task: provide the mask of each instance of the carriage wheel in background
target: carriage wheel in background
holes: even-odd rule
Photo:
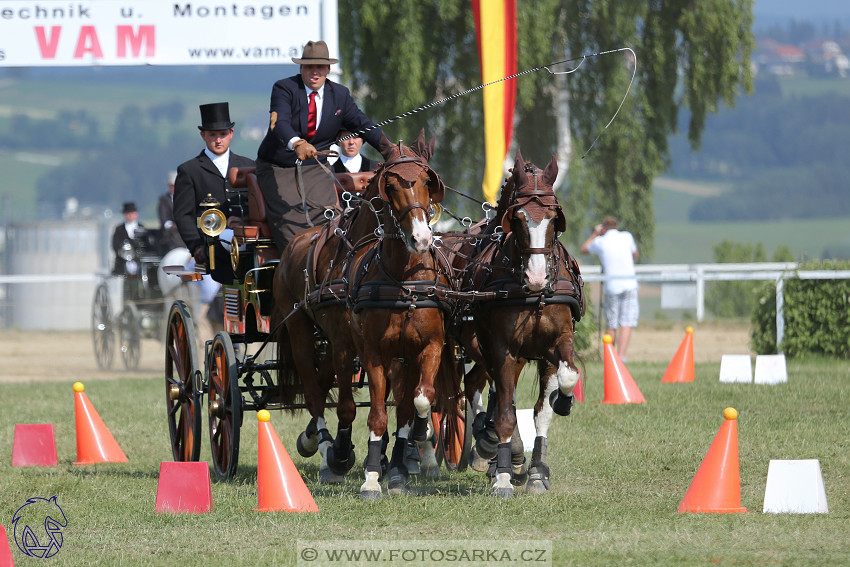
[[[167,321],[165,344],[165,383],[168,421],[173,457],[175,461],[198,461],[200,456],[201,438],[201,419],[200,402],[202,389],[193,320],[186,304],[182,301],[175,301],[170,310]]]
[[[141,341],[141,331],[140,326],[141,322],[136,307],[132,304],[126,304],[119,315],[118,322],[119,348],[124,365],[127,370],[134,370],[138,369],[140,357]]]
[[[224,481],[230,478],[236,473],[238,462],[240,431],[242,423],[242,395],[238,383],[238,366],[230,335],[224,332],[218,332],[214,338],[207,363],[208,381],[208,406],[210,439],[213,465],[217,476]]]
[[[472,408],[465,398],[461,396],[458,411],[459,415],[453,418],[436,413],[432,413],[432,423],[437,432],[438,441],[435,450],[438,463],[445,462],[446,468],[453,471],[463,472],[467,467],[472,445]]]
[[[114,333],[110,301],[108,289],[106,283],[102,283],[97,286],[93,300],[91,321],[94,352],[99,369],[104,370],[111,368],[114,349]]]

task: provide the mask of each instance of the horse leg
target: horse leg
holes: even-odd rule
[[[548,445],[548,430],[554,414],[565,410],[567,415],[572,404],[572,391],[578,380],[578,372],[563,360],[558,362],[557,367],[549,361],[539,361],[540,394],[535,405],[535,418],[536,436],[530,465],[528,470],[529,474],[526,491],[533,494],[545,493],[550,488],[547,453]],[[562,403],[560,411],[555,407]]]
[[[352,424],[355,416],[356,408],[353,397],[351,379],[353,372],[353,356],[350,350],[342,349],[335,349],[334,357],[338,384],[338,401],[337,405],[338,431],[335,441],[326,454],[329,469],[334,473],[341,476],[345,474],[353,467],[356,458],[353,444],[351,440]],[[335,354],[339,350],[341,354]]]
[[[382,489],[379,481],[383,475],[383,461],[388,440],[387,433],[386,390],[386,379],[383,368],[379,363],[376,356],[364,353],[361,361],[369,377],[370,409],[367,421],[369,436],[367,455],[364,465],[365,481],[361,486],[360,491],[361,497],[365,500],[380,500],[382,496]]]
[[[491,388],[486,411],[483,405],[483,389],[490,380],[482,362],[476,362],[464,379],[465,394],[470,403],[474,415],[473,426],[473,436],[476,442],[472,449],[469,459],[470,467],[479,472],[484,472],[488,470],[489,462],[495,455],[496,446],[498,442],[492,420],[493,411],[495,402],[495,391]]]
[[[413,394],[413,405],[415,410],[411,438],[417,448],[415,456],[422,475],[428,478],[440,478],[440,468],[437,462],[433,438],[433,429],[431,415],[431,410],[436,394],[434,385],[436,376],[442,361],[442,339],[438,342],[434,342],[421,353],[417,365],[419,369],[419,383]]]
[[[496,468],[495,481],[493,485],[494,495],[504,499],[508,499],[513,497],[514,490],[511,482],[513,469],[512,460],[512,439],[516,426],[516,414],[514,404],[514,395],[516,382],[523,365],[513,356],[508,353],[504,362],[498,370],[491,364],[491,370],[496,378],[496,385],[497,411],[494,422],[499,441],[496,452]]]

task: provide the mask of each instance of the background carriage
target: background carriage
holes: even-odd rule
[[[101,274],[93,297],[91,312],[91,329],[95,359],[100,369],[110,369],[113,363],[116,345],[125,368],[132,371],[138,368],[141,352],[141,339],[162,339],[163,327],[168,306],[181,283],[179,278],[168,278],[160,269],[161,261],[156,240],[156,233],[139,227],[132,242],[126,241],[121,253],[125,261],[135,261],[139,271],[131,275]],[[188,250],[178,249],[171,254],[184,255],[188,260]]]
[[[218,478],[227,479],[235,474],[238,463],[240,433],[244,412],[262,410],[301,409],[305,405],[284,402],[270,344],[273,338],[272,311],[274,304],[272,284],[280,259],[280,252],[273,243],[265,212],[265,205],[253,168],[235,168],[230,171],[230,183],[248,206],[245,215],[228,219],[213,205],[202,214],[200,225],[207,236],[216,237],[227,228],[232,229],[231,264],[234,274],[234,283],[222,287],[224,302],[224,329],[204,345],[203,353],[198,352],[191,309],[183,300],[174,301],[167,314],[165,337],[165,382],[168,423],[173,456],[176,461],[197,461],[200,457],[204,396],[213,467]],[[451,469],[465,469],[471,446],[471,420],[465,400],[459,402],[459,417],[433,416],[438,460]],[[372,174],[337,174],[344,196],[362,191]],[[185,271],[182,266],[168,266],[163,269],[188,281],[200,278],[199,274]],[[320,357],[326,353],[326,340],[317,329],[313,339]],[[336,377],[344,380],[353,379],[355,388],[367,387],[365,372],[353,377]],[[369,401],[357,401],[357,407],[369,406]]]

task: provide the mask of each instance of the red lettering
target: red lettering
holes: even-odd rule
[[[35,29],[39,48],[42,58],[49,59],[55,59],[62,27],[60,26],[52,26],[48,36],[45,32],[45,28],[42,26],[36,26]]]
[[[145,47],[145,57],[153,57],[156,52],[156,28],[153,26],[139,26],[139,31],[138,36],[133,30],[133,26],[118,26],[117,30],[118,42],[118,57],[121,58],[127,57],[127,46],[129,45],[133,57],[138,57],[142,50],[142,43]]]
[[[89,53],[96,59],[103,59],[103,54],[96,30],[94,26],[82,26],[73,57],[76,59],[82,58],[84,54]]]

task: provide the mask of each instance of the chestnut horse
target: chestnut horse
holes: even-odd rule
[[[509,499],[513,494],[512,476],[524,473],[522,444],[517,442],[514,394],[521,371],[528,360],[536,360],[538,369],[539,395],[534,408],[536,435],[528,476],[527,491],[535,493],[548,491],[547,434],[554,413],[568,416],[572,403],[572,392],[580,377],[574,362],[574,328],[586,308],[582,281],[577,263],[558,240],[557,235],[565,229],[565,217],[553,189],[558,170],[554,156],[544,171],[524,161],[519,151],[511,174],[502,189],[495,219],[481,229],[481,237],[475,246],[460,252],[467,258],[460,291],[473,294],[468,306],[472,316],[461,330],[462,343],[473,359],[482,362],[495,387],[494,421],[495,433],[478,434],[475,453],[485,459],[496,458],[494,494]],[[476,392],[486,383],[482,374],[477,382],[467,379],[467,399],[481,398]]]
[[[298,439],[298,451],[305,456],[321,451],[320,481],[339,482],[355,461],[350,429],[356,413],[350,377],[354,374],[357,354],[363,362],[364,343],[380,340],[369,332],[365,335],[355,334],[350,322],[353,311],[392,304],[395,312],[414,314],[400,325],[410,332],[427,334],[429,327],[439,326],[440,344],[442,348],[442,317],[431,315],[427,324],[421,323],[422,315],[439,310],[427,308],[430,300],[417,302],[419,292],[396,286],[390,275],[395,273],[395,264],[410,256],[429,256],[431,233],[428,223],[431,204],[442,199],[444,188],[438,176],[428,167],[427,162],[433,152],[433,142],[424,144],[424,130],[411,148],[382,139],[381,151],[385,158],[366,189],[342,218],[298,234],[286,248],[275,276],[275,322],[281,322],[277,332],[279,379],[286,403],[295,402],[299,386],[312,420]],[[381,461],[388,439],[385,426],[379,432],[371,427],[366,469],[367,483],[371,472],[382,473]],[[336,375],[338,388],[337,397],[338,432],[335,440],[327,431],[323,412]],[[386,390],[374,391],[384,378],[364,362],[367,371],[373,409],[377,400],[383,412]],[[398,331],[392,321],[383,324],[382,333],[391,336]],[[380,267],[379,278],[384,285],[375,285],[369,267]],[[376,493],[369,484],[370,490],[362,491],[365,498],[380,498],[380,484]],[[433,288],[438,280],[433,270],[424,269]],[[394,394],[397,404],[405,398],[401,389]],[[433,449],[424,452],[433,461]],[[413,348],[408,346],[404,353],[414,354]],[[400,282],[407,283],[408,278],[402,273]],[[441,359],[439,350],[435,361],[438,366]],[[357,296],[366,289],[366,298]],[[394,246],[403,242],[400,251]]]
[[[431,407],[444,414],[456,415],[461,376],[455,354],[454,341],[445,333],[453,307],[445,298],[451,287],[450,268],[433,249],[430,226],[431,204],[442,201],[445,190],[443,182],[427,163],[434,151],[434,139],[425,145],[423,132],[410,148],[399,144],[375,178],[385,180],[385,200],[394,203],[401,199],[409,205],[385,207],[380,211],[381,223],[390,230],[370,248],[357,253],[349,268],[351,318],[361,362],[369,377],[370,409],[368,419],[369,445],[361,494],[364,499],[379,499],[382,495],[379,466],[383,450],[381,444],[389,426],[385,402],[391,390],[396,406],[396,438],[389,463],[387,490],[392,495],[407,490],[409,474],[417,472],[421,453],[423,473],[433,476],[439,472],[429,434]]]

